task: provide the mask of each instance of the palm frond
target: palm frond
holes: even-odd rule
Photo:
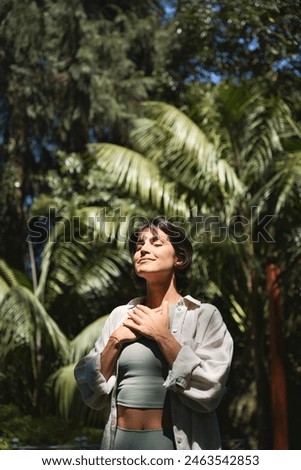
[[[69,360],[73,361],[67,365],[60,368],[49,378],[49,383],[54,385],[54,390],[59,409],[60,414],[66,418],[74,414],[78,415],[84,412],[84,406],[81,399],[76,392],[78,392],[74,376],[74,368],[77,362],[92,349],[93,346],[100,334],[108,315],[104,315],[83,329],[70,343],[71,348],[71,352]],[[75,412],[74,408],[76,408],[76,413]]]
[[[215,160],[216,150],[213,144],[208,140],[206,135],[202,131],[188,116],[175,107],[169,104],[161,102],[145,102],[144,105],[147,115],[155,122],[157,127],[165,131],[166,136],[165,140],[169,141],[172,138],[174,148],[181,149],[187,153],[196,155],[200,163],[208,161],[208,165],[210,166],[210,162]],[[137,124],[137,128],[140,123],[138,119]],[[147,151],[147,147],[145,147],[145,151]]]
[[[245,325],[246,323],[247,315],[242,306],[237,300],[233,294],[232,293],[229,297],[231,304],[230,312],[231,312],[232,317],[236,323],[239,329],[242,333],[244,333],[246,329]]]
[[[6,281],[1,277],[0,278],[0,307],[3,300],[6,296],[10,289],[10,288]]]
[[[17,279],[14,273],[14,272],[3,259],[0,259],[0,275],[2,279],[6,284],[7,285],[11,287],[16,286],[18,283]]]
[[[3,361],[8,353],[20,345],[25,345],[31,349],[32,354],[35,354],[34,347],[35,349],[34,339],[37,334],[41,334],[45,345],[52,346],[55,351],[65,360],[69,355],[69,344],[68,340],[51,317],[47,313],[44,307],[34,293],[25,287],[20,285],[11,288],[1,305],[1,322],[0,327],[1,331],[0,340],[0,356]]]
[[[173,182],[169,182],[160,172],[156,164],[149,159],[134,151],[117,145],[109,144],[94,144],[91,148],[96,154],[98,162],[102,169],[109,173],[114,177],[117,184],[135,198],[140,198],[141,202],[148,202],[164,213],[171,213],[185,215],[189,215],[189,209],[183,199],[181,199],[177,193],[177,185]]]
[[[275,185],[275,189],[279,191],[278,195],[277,202],[275,209],[275,213],[278,214],[282,208],[288,204],[293,203],[296,198],[300,202],[301,190],[301,151],[297,151],[295,152],[286,154],[286,158],[283,159],[276,164],[276,170],[278,174],[278,180]],[[300,142],[300,148],[301,146],[301,140]]]
[[[63,236],[54,242],[50,240],[46,246],[43,253],[41,274],[36,294],[48,308],[55,302],[58,297],[64,294],[67,290],[71,293],[75,293],[81,297],[98,294],[103,296],[109,287],[114,283],[114,279],[118,278],[130,262],[128,252],[121,248],[118,249],[114,247],[108,236],[108,228],[103,227],[101,231],[97,228],[94,231],[91,242],[79,242],[75,240],[66,241]],[[124,234],[123,244],[127,243],[127,238]],[[110,227],[111,235],[114,231]]]
[[[283,208],[289,206],[294,207],[300,201],[301,187],[301,152],[297,150],[297,151],[289,153],[283,153],[281,158],[280,158],[275,162],[273,171],[268,181],[254,194],[253,199],[254,201],[258,201],[258,208],[261,209],[266,205],[268,201],[274,200],[275,202],[273,209],[274,215],[278,216]]]
[[[54,250],[56,246],[54,236],[50,233],[50,237],[47,243],[44,248],[43,253],[41,269],[40,277],[36,291],[37,296],[44,305],[45,302],[45,290],[51,263],[52,263],[52,255]],[[57,225],[56,229],[63,231],[64,229],[64,224],[62,223]]]
[[[164,159],[161,163],[162,169],[167,169],[169,174],[185,185],[195,188],[199,188],[205,194],[209,188],[216,184],[224,196],[229,192],[242,192],[243,188],[231,164],[223,159],[219,142],[219,137],[217,133],[212,137],[206,133],[187,116],[178,109],[165,103],[157,102],[147,102],[145,105],[147,114],[154,119],[154,127],[165,131],[165,141],[161,138],[161,143]],[[141,129],[141,140],[144,135]],[[147,146],[144,151],[147,152]]]
[[[106,410],[99,411],[97,410],[93,410],[86,406],[83,401],[78,390],[74,376],[74,371],[75,363],[72,363],[59,369],[49,378],[48,383],[50,387],[53,387],[56,401],[60,415],[64,418],[84,422],[92,426],[99,428],[103,428],[105,419]]]
[[[43,304],[47,303],[50,293],[48,290],[46,300],[46,287],[51,285],[51,292],[56,295],[63,293],[62,286],[73,284],[75,279],[80,277],[81,273],[81,269],[87,261],[92,248],[91,242],[83,240],[77,241],[74,225],[73,226],[74,219],[70,218],[63,218],[56,223],[50,233],[49,239],[44,248],[42,257],[41,272],[36,292],[36,294]]]
[[[99,336],[104,324],[107,319],[109,315],[108,314],[99,318],[90,324],[79,333],[71,342],[71,360],[76,362],[91,350]]]
[[[273,162],[275,155],[284,151],[283,143],[283,139],[296,134],[296,126],[293,125],[290,111],[286,104],[281,99],[277,98],[267,100],[262,97],[250,107],[247,113],[245,119],[243,136],[242,157],[246,164],[243,178],[251,182],[257,181],[260,176],[264,174],[266,170]]]
[[[114,278],[118,278],[130,262],[130,258],[127,252],[122,250],[121,248],[117,251],[111,248],[105,247],[104,249],[93,252],[93,259],[87,260],[86,266],[82,266],[81,274],[75,281],[72,290],[76,292],[81,296],[85,296],[91,293],[94,295],[98,293],[104,294],[110,287],[111,289],[114,282]]]
[[[71,363],[67,365],[60,368],[50,377],[48,381],[50,384],[54,384],[54,392],[60,415],[64,417],[65,419],[69,418],[72,413],[72,408],[74,405],[75,397],[77,389],[76,382],[74,376],[74,371],[75,363]]]

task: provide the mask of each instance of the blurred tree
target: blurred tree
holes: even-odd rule
[[[173,80],[173,93],[169,98],[175,103],[181,104],[177,99],[188,81],[214,82],[226,78],[238,83],[243,79],[257,78],[267,82],[274,91],[278,90],[285,100],[289,102],[293,111],[297,110],[300,117],[301,104],[299,94],[301,75],[301,19],[299,13],[301,5],[300,0],[276,0],[272,2],[267,2],[263,0],[249,0],[239,3],[235,0],[170,0],[169,4],[173,7],[173,16],[170,26],[175,34],[170,53],[170,61],[168,70]]]
[[[0,243],[1,253],[12,265],[20,268],[24,266],[24,243],[23,238],[24,212],[39,188],[32,186],[30,178],[31,173],[42,172],[55,165],[55,150],[83,151],[89,141],[113,141],[123,143],[127,142],[127,120],[132,116],[139,101],[148,97],[150,92],[158,83],[162,59],[166,35],[161,27],[164,11],[157,0],[144,1],[138,8],[128,1],[74,1],[28,0],[25,4],[15,0],[0,0],[0,92],[1,134],[0,143],[2,152],[0,178],[14,169],[15,175],[11,181],[9,192],[5,192],[1,202],[5,205],[8,196],[13,199],[1,212],[3,222],[9,223],[11,236],[9,245],[4,232]]]
[[[0,179],[1,183],[0,198],[0,257],[5,258],[9,264],[21,270],[24,269],[24,243],[25,227],[24,214],[22,200],[21,187],[23,179],[23,167],[22,162],[18,162],[14,159],[10,159],[6,164],[2,166],[2,173],[0,167]]]
[[[13,166],[16,176],[9,192],[14,201],[14,209],[9,205],[0,211],[10,226],[10,245],[3,234],[1,241],[1,254],[12,265],[21,268],[24,264],[24,244],[18,234],[24,231],[24,213],[34,197],[43,189],[32,185],[30,175],[55,166],[55,151],[59,149],[69,152],[82,152],[89,141],[109,141],[126,145],[128,138],[128,120],[135,112],[137,103],[147,98],[165,100],[181,106],[184,101],[187,83],[197,80],[210,82],[225,77],[238,81],[246,77],[258,77],[269,82],[274,90],[286,91],[285,98],[291,102],[296,113],[300,113],[300,21],[296,12],[300,1],[281,0],[268,4],[260,0],[253,2],[249,0],[242,5],[233,0],[222,1],[210,0],[149,0],[137,5],[127,0],[108,1],[27,0],[26,4],[13,0],[0,0],[0,116],[1,122],[0,145],[2,151],[0,177],[4,171],[3,164],[10,159],[10,171]]]
[[[47,391],[46,380],[53,367],[66,363],[69,359],[69,343],[66,337],[58,327],[54,320],[50,317],[37,297],[32,291],[25,276],[10,269],[4,260],[0,260],[0,362],[2,377],[3,399],[7,402],[18,404],[23,411],[39,414],[44,411],[46,407],[45,396]]]

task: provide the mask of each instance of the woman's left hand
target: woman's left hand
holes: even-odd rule
[[[123,324],[128,327],[142,334],[142,335],[150,338],[156,340],[157,335],[168,331],[169,327],[169,310],[168,301],[164,301],[162,305],[158,308],[152,309],[146,306],[139,304],[134,308],[131,311],[127,320]]]

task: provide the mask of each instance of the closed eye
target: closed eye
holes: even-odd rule
[[[156,247],[164,246],[163,245],[163,241],[156,237],[154,237],[149,240],[152,245]],[[136,244],[136,251],[138,251],[144,246],[145,242],[145,240],[138,240]]]

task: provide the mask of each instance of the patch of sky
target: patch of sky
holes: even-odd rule
[[[46,136],[45,135],[42,139],[38,139],[34,136],[33,136],[30,141],[30,149],[34,159],[35,163],[39,164],[41,161],[43,153],[43,150],[46,150],[47,152],[53,159],[54,161],[56,152],[59,150],[59,147],[54,143]]]
[[[245,45],[250,52],[254,51],[259,48],[259,42],[257,37],[252,38],[251,41],[246,41],[246,39],[242,37],[240,38],[238,38],[238,43],[242,45]]]
[[[252,52],[253,51],[259,48],[259,43],[258,38],[254,37],[248,45],[248,50]]]
[[[89,143],[97,143],[98,141],[96,131],[94,127],[90,127],[88,131],[89,139]]]
[[[165,12],[165,21],[169,21],[170,20],[174,17],[176,10],[175,2],[171,0],[171,1],[166,0],[162,0],[161,3],[162,6]]]
[[[298,59],[299,61],[299,56],[297,55],[293,55],[293,56],[275,61],[272,67],[273,71],[277,72],[281,70],[293,70],[295,75],[301,78],[301,74],[297,67],[296,68],[294,64]]]
[[[220,82],[222,78],[221,75],[219,75],[213,72],[209,73],[209,75],[211,83],[216,84]]]
[[[196,68],[195,66],[196,73],[192,75],[191,75],[185,79],[185,83],[187,84],[191,83],[195,81],[198,81],[202,83],[208,83],[217,84],[222,80],[222,76],[212,71],[205,70],[205,69],[199,66],[197,66]]]

